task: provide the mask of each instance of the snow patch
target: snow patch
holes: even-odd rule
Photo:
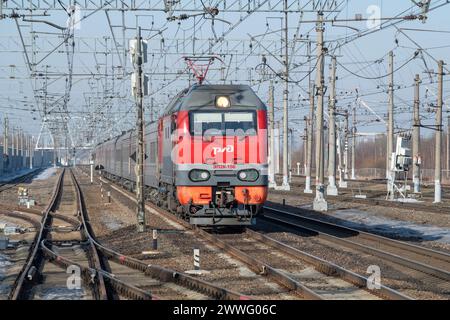
[[[348,227],[361,230],[375,232],[397,238],[407,240],[431,241],[435,241],[447,244],[450,244],[450,229],[446,228],[425,225],[421,225],[406,221],[388,219],[383,217],[375,216],[373,214],[353,209],[346,209],[344,210],[336,210],[333,214],[334,217],[341,219],[339,223]]]
[[[56,174],[57,170],[57,168],[53,167],[46,169],[33,179],[33,181],[47,180],[48,179],[52,176]]]
[[[425,201],[421,201],[413,198],[399,198],[395,200],[392,201],[394,201],[406,203],[420,203]]]

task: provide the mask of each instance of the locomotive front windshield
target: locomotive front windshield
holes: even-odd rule
[[[256,134],[256,116],[255,112],[215,112],[190,112],[190,122],[191,134],[198,136],[248,136]]]

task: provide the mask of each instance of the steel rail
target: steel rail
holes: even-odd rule
[[[14,213],[20,216],[26,214],[30,214],[38,216],[42,218],[42,212],[38,210],[34,209],[23,208],[19,207],[11,206],[0,204],[0,214],[4,214],[9,215],[12,213]],[[82,225],[80,221],[74,218],[72,218],[68,216],[52,212],[53,217],[64,221],[72,225],[74,231],[79,230],[81,226]],[[5,212],[5,211],[9,211],[10,212]]]
[[[187,230],[191,230],[210,244],[223,250],[243,263],[253,271],[261,275],[266,276],[289,290],[294,291],[301,296],[308,299],[323,300],[323,297],[307,287],[290,277],[286,274],[259,260],[249,255],[227,243],[219,239],[213,235],[203,230],[192,225],[161,208],[149,202],[147,202],[145,207],[150,208],[166,218],[180,225]],[[125,195],[133,201],[136,201],[123,190],[121,190],[113,186],[111,187]]]
[[[136,300],[154,300],[158,298],[150,293],[143,290],[135,286],[128,284],[117,278],[112,274],[100,269],[82,266],[73,261],[58,254],[49,248],[46,244],[46,240],[42,240],[41,247],[45,255],[48,257],[49,261],[57,265],[66,270],[70,266],[77,266],[82,272],[84,282],[87,286],[91,286],[95,280],[100,276],[114,288],[118,292],[125,297]]]
[[[87,211],[83,210],[81,216],[88,238],[104,256],[118,263],[142,272],[146,275],[159,280],[162,282],[171,282],[184,287],[207,295],[215,299],[228,300],[247,300],[252,298],[230,290],[220,287],[208,282],[195,278],[183,273],[167,268],[155,265],[148,264],[132,257],[126,256],[99,243],[93,234],[88,217]],[[76,183],[79,189],[78,182],[75,177]]]
[[[246,265],[248,267],[256,273],[261,275],[266,276],[281,285],[307,299],[322,300],[325,298],[290,277],[286,274],[259,260],[247,254],[215,236],[203,230],[192,225],[161,208],[147,202],[146,205],[160,214],[174,222],[182,225],[186,229],[194,231],[199,236],[205,240],[210,244],[223,250]]]
[[[449,261],[450,255],[445,253],[391,239],[350,228],[319,220],[302,216],[291,212],[270,207],[264,207],[264,211],[270,211],[277,214],[276,216],[264,214],[262,218],[266,219],[315,234],[326,240],[359,250],[372,255],[380,257],[387,260],[431,275],[447,281],[450,281],[450,273],[445,270],[400,256],[395,254],[380,250],[370,246],[361,244],[357,242],[332,235],[329,231],[324,231],[319,229],[324,227],[347,234],[349,236],[356,237],[361,236],[361,238],[389,245],[400,249],[427,256],[447,262]],[[291,221],[281,218],[280,215],[286,216],[295,221]],[[309,223],[310,226],[306,226],[299,223]],[[317,226],[316,228],[310,225]]]
[[[252,238],[263,243],[279,250],[284,253],[289,255],[297,259],[303,260],[312,265],[320,272],[330,276],[337,276],[346,281],[360,288],[362,288],[374,295],[393,300],[409,300],[413,299],[391,288],[381,285],[380,289],[370,290],[367,287],[368,279],[360,275],[335,264],[288,245],[259,232],[247,228],[247,233]]]
[[[23,220],[28,222],[29,223],[30,223],[37,229],[41,227],[41,222],[27,216],[21,213],[17,212],[4,212],[0,211],[0,216],[6,216],[14,218]]]
[[[347,202],[363,204],[375,206],[393,207],[401,209],[411,210],[415,210],[427,212],[443,214],[447,214],[450,210],[450,206],[447,205],[426,203],[414,203],[408,202],[392,201],[383,199],[369,198],[364,199],[360,198],[356,198],[349,196],[340,195],[332,197],[328,197],[327,200],[333,203],[338,202]],[[302,194],[302,197],[314,198],[314,194]],[[282,191],[273,191],[273,193],[282,194],[287,194]]]
[[[71,180],[75,189],[77,208],[77,214],[81,220],[83,228],[81,228],[83,238],[86,239],[91,240],[90,234],[92,233],[91,227],[85,223],[86,211],[83,196],[79,185],[71,169],[70,172]],[[90,240],[88,246],[89,248],[88,253],[89,259],[90,267],[94,268],[98,270],[102,270],[101,257],[100,257],[96,247]],[[98,280],[98,291],[94,291],[97,299],[103,300],[107,300],[108,296],[107,291],[102,273],[98,273],[97,282]]]
[[[252,270],[257,273],[272,279],[274,281],[290,290],[294,291],[298,294],[308,299],[322,300],[324,298],[294,279],[259,260],[252,257],[201,229],[197,228],[163,209],[160,208],[149,202],[145,204],[147,209],[155,210],[159,214],[169,220],[183,227],[184,229],[191,230],[210,244],[215,247],[225,250],[232,256],[243,263]],[[112,188],[127,197],[134,202],[135,200],[127,191],[121,190],[102,178],[100,180],[110,184]]]
[[[49,231],[46,227],[51,223],[51,217],[50,213],[54,208],[60,195],[62,188],[61,188],[65,170],[63,169],[53,190],[51,198],[48,205],[44,211],[39,232],[37,232],[33,242],[28,256],[25,264],[21,270],[13,285],[12,289],[8,297],[9,300],[17,300],[25,298],[26,290],[30,281],[26,282],[27,275],[28,276],[32,266],[40,264],[40,258],[39,253],[40,245],[39,245],[42,240],[46,238]]]

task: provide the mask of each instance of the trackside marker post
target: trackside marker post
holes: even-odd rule
[[[156,252],[157,248],[157,231],[158,230],[154,229],[152,235],[152,250],[155,250]]]
[[[200,250],[198,249],[194,249],[194,270],[200,270]]]

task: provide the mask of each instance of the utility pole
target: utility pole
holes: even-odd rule
[[[154,120],[154,97],[151,97],[150,112],[150,122],[153,122]]]
[[[313,135],[314,113],[314,83],[311,79],[312,68],[311,57],[311,40],[307,42],[307,55],[309,63],[308,81],[309,87],[309,96],[310,108],[308,120],[307,125],[306,150],[305,173],[305,186],[304,193],[312,193],[311,186],[311,179],[312,157],[312,149]]]
[[[54,153],[53,156],[54,166],[56,169],[57,163],[57,148],[56,143],[57,145],[57,141],[56,137],[53,138],[54,144],[53,149]]]
[[[349,109],[345,110],[344,123],[344,131],[345,129],[344,136],[344,179],[347,180],[349,179],[348,172],[348,155],[349,135],[349,114],[348,110]]]
[[[394,193],[394,174],[396,173],[391,172],[392,160],[392,154],[394,150],[393,142],[394,136],[394,112],[393,114],[394,106],[394,58],[393,51],[389,51],[389,75],[390,73],[389,82],[389,91],[388,120],[387,146],[387,165],[386,172],[388,181],[387,184],[388,194],[390,197],[390,199],[393,199]]]
[[[304,129],[303,142],[303,150],[304,172],[306,172],[307,162],[307,146],[308,128],[308,119],[305,115],[304,119],[305,125]]]
[[[314,83],[310,81],[309,88],[310,108],[309,113],[307,139],[307,158],[305,174],[305,186],[304,193],[312,193],[311,184],[312,158],[313,160],[312,151],[313,138],[314,122],[314,113],[315,105],[314,107],[315,99],[314,94],[315,88]]]
[[[327,195],[338,196],[338,191],[336,185],[336,128],[335,119],[336,97],[336,56],[333,56],[332,59],[330,80],[331,84],[331,89],[329,101],[329,115],[328,130],[329,134],[328,145],[328,178]]]
[[[339,188],[347,188],[347,183],[343,178],[343,167],[344,169],[343,162],[343,158],[342,141],[342,137],[341,133],[342,129],[342,122],[341,120],[338,132],[337,142],[337,146],[339,162],[338,168],[339,176]]]
[[[284,78],[285,76],[284,82],[283,105],[283,179],[282,186],[278,189],[289,191],[290,187],[288,179],[288,100],[289,78],[288,45],[288,1],[284,0],[284,44],[285,56],[284,63],[285,67]]]
[[[442,127],[442,117],[443,95],[443,65],[444,63],[441,59],[438,64],[438,95],[437,99],[436,122],[435,145],[435,190],[434,203],[441,203],[441,149]]]
[[[323,21],[323,13],[319,11],[318,20],[316,27],[317,37],[317,64],[316,85],[318,92],[317,112],[316,123],[316,167],[317,165],[316,174],[316,195],[313,204],[313,209],[319,211],[327,211],[328,207],[327,203],[325,199],[324,180],[324,123],[323,125],[324,118],[323,111],[324,89],[324,58],[325,50],[323,42],[323,34],[324,30]]]
[[[280,145],[280,141],[281,143],[280,136],[279,125],[279,121],[274,121],[274,152],[273,156],[274,164],[274,179],[276,182],[276,175],[280,173],[280,150],[281,152]]]
[[[270,140],[269,149],[269,178],[268,176],[269,184],[269,188],[276,188],[275,171],[275,154],[274,150],[275,146],[274,123],[274,91],[273,82],[271,79],[269,86],[269,97],[268,101],[269,109],[268,115],[269,129],[269,142]]]
[[[420,84],[421,82],[419,74],[416,74],[415,79],[414,107],[413,118],[414,123],[413,128],[413,143],[412,147],[413,159],[413,175],[414,193],[420,193],[420,163],[419,159],[420,155],[420,148],[419,150],[420,142],[420,119],[419,115],[420,115],[419,111],[420,103]]]
[[[356,124],[356,104],[354,104],[353,107],[352,126],[352,164],[351,179],[354,180],[356,179],[355,173],[356,151],[356,135],[357,131]]]
[[[30,156],[29,161],[30,161],[29,166],[30,164],[30,169],[33,169],[33,162],[34,152],[33,143],[34,141],[33,136],[30,136],[29,139],[29,152]]]
[[[446,162],[447,178],[449,178],[450,176],[450,114],[447,118],[447,130],[446,149]]]
[[[24,143],[24,134],[22,128],[19,132],[20,146],[21,165],[21,167],[25,167],[25,160]]]
[[[143,82],[142,67],[143,60],[141,46],[141,29],[139,26],[137,29],[135,67],[136,89],[137,119],[137,133],[136,137],[137,139],[136,144],[137,148],[136,153],[136,187],[137,209],[138,232],[144,232],[146,224],[145,217],[144,181],[143,162],[144,164],[144,123],[143,100],[143,93],[142,86]]]
[[[5,172],[9,170],[9,165],[11,161],[9,155],[10,157],[9,150],[9,143],[8,139],[9,131],[9,122],[7,117],[5,117],[4,120],[4,135],[3,140],[4,138],[3,144],[3,148],[4,148],[3,152],[6,156],[8,160],[8,164],[4,169]]]
[[[277,167],[277,174],[280,174],[281,172],[281,166],[283,161],[282,156],[283,155],[281,152],[282,143],[281,124],[279,119],[277,122],[277,135],[278,139],[277,156],[278,160]]]
[[[293,131],[290,127],[289,130],[288,134],[289,140],[289,147],[288,151],[289,158],[288,156],[289,163],[289,167],[288,165],[289,171],[289,183],[293,182],[292,181],[292,174],[293,168],[292,170],[293,162],[293,158],[292,160],[293,154]]]
[[[19,141],[17,138],[17,128],[14,128],[13,131],[13,138],[12,136],[14,143],[13,156],[13,170],[16,171],[17,169],[18,157],[19,153],[18,151],[19,145]]]
[[[15,155],[15,132],[14,125],[11,129],[11,156],[14,157]]]

